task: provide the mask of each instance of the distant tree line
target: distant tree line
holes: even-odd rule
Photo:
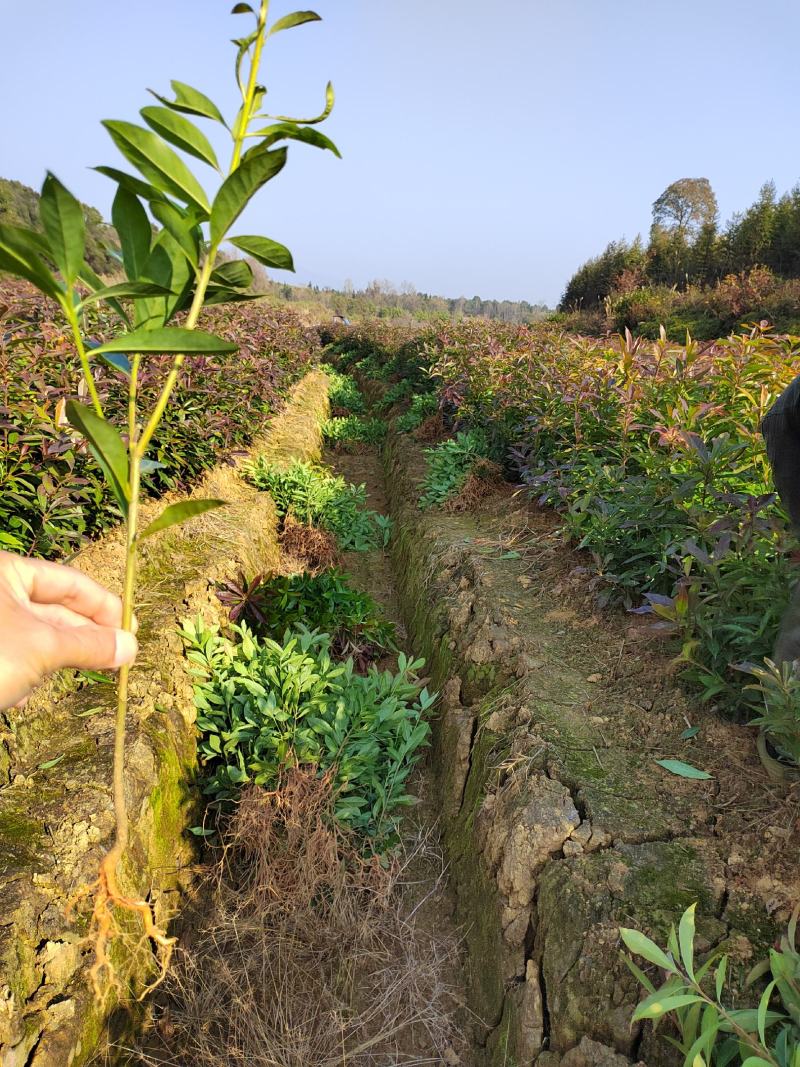
[[[404,282],[399,288],[386,279],[376,279],[362,289],[356,289],[348,279],[341,290],[309,284],[304,287],[266,280],[267,291],[281,299],[293,302],[311,302],[323,305],[333,313],[352,319],[367,317],[396,318],[409,318],[421,321],[479,316],[511,323],[528,323],[545,318],[551,312],[547,306],[526,301],[491,300],[479,296],[450,298],[419,292],[410,282]],[[258,287],[263,290],[265,279],[261,278]]]
[[[607,298],[645,287],[667,287],[681,292],[692,287],[711,287],[729,276],[764,267],[781,279],[800,279],[800,185],[779,197],[774,182],[766,182],[754,204],[744,212],[735,214],[723,228],[719,226],[717,200],[707,178],[684,178],[671,184],[653,204],[653,220],[647,245],[641,239],[612,241],[602,253],[583,264],[568,283],[559,306],[560,311],[590,310],[602,306]]]
[[[92,206],[82,204],[86,225],[86,258],[90,265],[98,274],[107,275],[114,274],[120,269],[119,261],[113,253],[117,246],[115,231],[105,223],[100,212]],[[17,181],[0,178],[0,223],[41,229],[39,217],[39,194],[33,189]]]

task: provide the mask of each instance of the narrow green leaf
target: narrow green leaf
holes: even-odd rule
[[[128,357],[121,353],[108,353],[100,356],[103,361],[113,368],[120,371],[130,378],[132,367]]]
[[[690,978],[694,979],[694,952],[695,916],[696,904],[692,904],[683,914],[679,923],[678,934],[681,958],[685,969]]]
[[[262,298],[264,294],[259,292],[253,293],[242,292],[241,290],[232,289],[222,286],[215,286],[209,285],[204,303],[204,306],[214,306],[229,303],[245,302]]]
[[[285,16],[276,21],[268,32],[268,36],[313,21],[321,21],[321,16],[311,10],[305,11],[298,11]]]
[[[150,202],[154,200],[167,200],[165,194],[153,185],[137,177],[112,167],[104,166],[99,166],[92,169],[110,178],[121,187],[134,194]]]
[[[45,294],[58,298],[63,295],[63,291],[56,278],[45,264],[41,256],[44,243],[39,236],[24,228],[0,224],[0,270],[29,281]]]
[[[85,298],[79,306],[84,307],[100,300],[116,300],[121,298],[138,299],[155,296],[165,296],[171,294],[171,290],[152,282],[123,282],[97,290]]]
[[[187,500],[168,506],[159,517],[147,526],[139,535],[140,539],[144,539],[158,532],[174,525],[182,523],[198,515],[226,505],[226,501],[215,499],[207,499],[205,500]]]
[[[49,244],[53,259],[65,280],[70,286],[78,279],[84,259],[85,245],[85,221],[82,205],[49,170],[42,188],[39,204],[39,213]]]
[[[65,757],[66,753],[61,753],[59,756],[41,763],[37,766],[39,770],[48,770],[58,765]]]
[[[651,940],[637,930],[626,928],[620,928],[620,935],[627,948],[632,952],[670,973],[678,973],[674,962]]]
[[[101,466],[124,515],[127,516],[130,493],[128,481],[128,455],[119,433],[113,425],[99,416],[91,409],[71,400],[66,403],[66,413],[69,423],[86,438],[95,457]]]
[[[152,238],[151,224],[143,205],[136,194],[121,184],[115,196],[112,206],[112,221],[119,237],[125,271],[129,279],[133,280],[141,277],[145,264],[150,253]]]
[[[697,735],[700,731],[700,726],[695,726],[685,729],[680,735],[680,739],[688,739],[692,738]]]
[[[200,160],[219,170],[219,162],[212,146],[206,137],[196,125],[179,113],[165,107],[148,106],[141,109],[140,113],[150,128],[171,144]]]
[[[187,329],[182,327],[164,327],[157,329],[138,329],[112,339],[94,349],[93,354],[98,355],[109,352],[162,353],[184,353],[223,354],[238,351],[238,346],[204,331]]]
[[[253,135],[264,137],[267,147],[283,139],[293,139],[323,149],[332,151],[339,159],[342,155],[333,141],[316,129],[303,126],[298,126],[292,123],[278,123],[258,131]],[[258,148],[251,151],[254,155]]]
[[[721,1001],[722,995],[724,988],[727,972],[728,958],[725,954],[721,960],[715,975],[715,985],[717,1000]]]
[[[689,993],[662,997],[656,996],[650,998],[638,1006],[633,1015],[633,1021],[638,1021],[644,1019],[658,1019],[668,1012],[678,1008],[701,1002],[702,998],[698,995]]]
[[[202,241],[202,232],[197,219],[193,213],[186,214],[170,203],[154,201],[151,205],[151,209],[155,217],[169,232],[194,269],[198,268]]]
[[[234,260],[221,263],[212,273],[211,281],[217,285],[239,289],[246,289],[252,284],[253,278],[252,268],[244,260]]]
[[[246,235],[228,239],[231,243],[244,252],[266,266],[279,269],[294,271],[292,254],[286,246],[265,237]]]
[[[741,1067],[773,1067],[770,1061],[758,1056],[751,1056],[744,1060]]]
[[[273,151],[265,152],[245,161],[227,178],[218,191],[211,208],[210,229],[212,243],[217,244],[224,238],[233,223],[239,216],[255,193],[267,182],[277,175],[286,163],[287,149],[283,148]]]
[[[766,1046],[765,1028],[770,999],[777,983],[774,979],[768,984],[760,998],[757,1015],[757,1019],[758,1033],[762,1046]]]
[[[278,121],[282,121],[294,123],[300,123],[304,125],[314,125],[323,122],[330,114],[333,110],[335,99],[332,83],[328,82],[326,88],[326,100],[325,107],[322,113],[314,118],[306,119],[298,119],[287,116],[274,116]]]
[[[691,765],[679,760],[666,759],[654,761],[659,765],[671,773],[684,778],[699,780],[708,780],[712,778],[712,775]]]
[[[210,828],[205,828],[201,826],[190,827],[190,833],[199,837],[208,837],[213,836],[216,831]]]
[[[151,94],[168,108],[174,111],[212,119],[225,125],[224,117],[214,103],[205,95],[187,84],[173,79],[171,85],[176,97],[174,101],[170,101],[151,90]]]
[[[150,130],[131,123],[115,120],[103,120],[102,124],[107,130],[121,152],[142,174],[150,182],[163,192],[171,193],[183,202],[198,207],[206,216],[210,209],[206,195],[200,184],[184,162],[163,140]]]
[[[146,278],[169,289],[175,295],[159,298],[152,298],[137,304],[136,327],[145,326],[149,329],[165,326],[175,314],[187,306],[195,281],[196,273],[185,252],[167,229],[163,229],[158,235],[145,269]]]

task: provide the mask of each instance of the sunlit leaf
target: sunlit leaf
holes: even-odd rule
[[[45,294],[55,297],[61,295],[63,291],[56,278],[45,264],[41,254],[42,242],[33,232],[21,228],[0,223],[0,270],[28,280]]]
[[[317,21],[321,21],[321,16],[310,10],[294,12],[279,19],[271,26],[268,36],[309,22]]]
[[[94,355],[110,352],[141,353],[186,353],[223,354],[237,351],[238,346],[204,331],[187,329],[182,327],[165,327],[157,329],[138,329],[111,339],[94,349]]]
[[[637,930],[626,928],[620,928],[620,935],[627,948],[632,952],[670,973],[676,973],[675,963],[651,940]]]
[[[267,148],[281,139],[291,139],[333,152],[340,159],[342,155],[333,141],[316,129],[304,126],[299,126],[292,123],[277,123],[256,131],[256,135],[265,138]],[[262,147],[259,146],[250,152],[254,154]]]
[[[130,497],[130,489],[128,481],[128,455],[119,433],[113,425],[99,416],[91,409],[71,400],[66,403],[66,415],[71,426],[77,430],[86,438],[95,457],[101,466],[124,515],[127,516]]]
[[[165,107],[148,106],[141,109],[140,113],[149,126],[158,134],[173,145],[218,170],[219,166],[216,154],[210,142],[198,127],[183,115]]]
[[[224,117],[214,103],[204,94],[187,84],[173,79],[171,85],[175,94],[175,101],[170,101],[151,90],[151,94],[168,108],[174,111],[213,119],[225,125]]]
[[[204,500],[186,500],[166,507],[159,517],[151,523],[139,534],[140,539],[146,538],[160,531],[175,525],[180,524],[196,516],[226,505],[226,501],[215,499],[206,499]]]
[[[131,123],[115,120],[104,120],[103,124],[122,153],[142,174],[150,182],[158,189],[173,195],[183,202],[197,207],[206,214],[210,209],[207,197],[202,187],[184,162],[163,140],[150,130]]]
[[[42,189],[39,204],[39,212],[53,259],[67,283],[72,284],[78,279],[84,258],[85,244],[85,220],[82,206],[79,202],[52,173],[48,171]]]
[[[216,195],[211,211],[210,226],[212,244],[220,243],[232,225],[258,190],[281,171],[286,162],[288,149],[283,148],[273,151],[265,152],[243,162],[224,182]]]
[[[266,266],[279,269],[294,271],[293,258],[288,248],[280,243],[267,238],[258,236],[245,235],[229,238],[230,242],[242,251]]]
[[[115,196],[112,206],[112,221],[119,237],[125,271],[129,279],[138,279],[141,275],[150,252],[152,237],[151,225],[144,207],[136,194],[121,184]]]

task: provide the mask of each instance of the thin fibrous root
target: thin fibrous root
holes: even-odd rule
[[[102,1004],[112,989],[121,990],[122,986],[109,954],[109,946],[120,933],[119,927],[114,915],[114,909],[136,913],[141,917],[143,928],[142,934],[135,947],[134,955],[145,942],[150,941],[157,947],[156,956],[159,966],[159,974],[136,997],[137,1001],[142,1001],[162,983],[167,974],[177,938],[168,936],[155,922],[152,906],[148,901],[133,899],[122,894],[118,887],[116,873],[117,857],[113,848],[102,861],[97,880],[82,891],[79,896],[92,896],[94,900],[91,923],[92,929],[89,940],[93,941],[96,959],[88,972],[96,1000]]]

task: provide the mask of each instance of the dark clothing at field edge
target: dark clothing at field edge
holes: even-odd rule
[[[778,397],[762,421],[761,426],[776,489],[789,514],[795,532],[800,533],[800,376],[797,376]],[[789,606],[784,614],[772,658],[778,665],[800,659],[800,582],[793,592]]]

